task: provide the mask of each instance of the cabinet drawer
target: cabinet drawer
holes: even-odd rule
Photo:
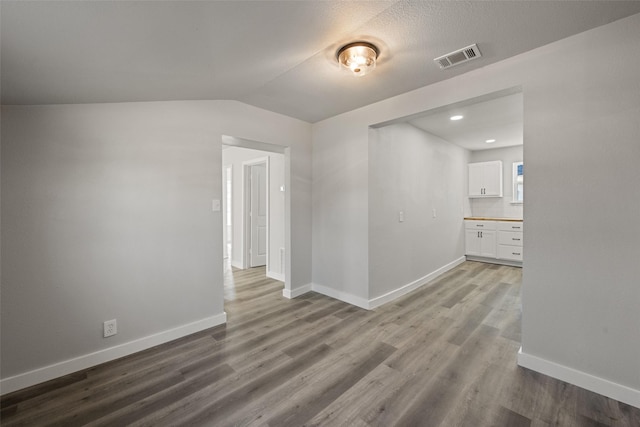
[[[498,230],[503,231],[523,231],[523,222],[502,221],[498,223]]]
[[[497,258],[501,259],[517,261],[523,261],[523,247],[518,247],[506,245],[501,245],[501,243],[498,247],[498,254]]]
[[[465,223],[465,227],[466,229],[489,230],[496,230],[497,225],[496,221],[484,221],[466,220]]]
[[[522,247],[523,245],[523,233],[521,232],[503,231],[499,231],[498,236],[498,244],[503,245],[517,246]]]

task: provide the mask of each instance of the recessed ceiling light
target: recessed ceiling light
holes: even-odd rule
[[[488,143],[492,143],[496,141],[495,139],[488,139],[484,142]]]
[[[450,117],[450,120],[455,121],[460,120],[464,117],[461,115],[455,115]]]

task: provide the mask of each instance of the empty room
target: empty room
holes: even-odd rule
[[[0,424],[8,426],[304,426],[640,426],[640,168],[640,2],[636,1],[30,1],[0,1],[0,185]]]

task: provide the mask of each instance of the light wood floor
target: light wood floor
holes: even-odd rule
[[[304,425],[341,426],[640,426],[640,410],[517,366],[515,357],[520,345],[520,269],[466,261],[431,284],[371,312],[313,293],[291,301],[282,298],[282,283],[264,278],[264,268],[229,273],[225,290],[228,323],[143,352],[2,397],[2,425],[189,426],[300,426]]]

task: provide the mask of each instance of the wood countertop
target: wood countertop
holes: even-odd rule
[[[516,222],[523,222],[523,219],[511,218],[507,218],[487,217],[465,217],[464,220],[488,221],[495,221]]]

